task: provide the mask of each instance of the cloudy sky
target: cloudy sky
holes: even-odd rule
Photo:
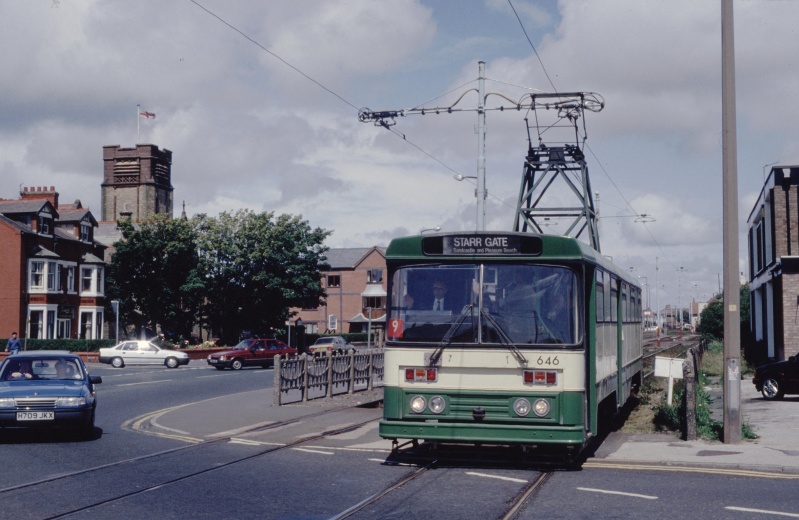
[[[403,117],[390,130],[358,122],[358,108],[377,110],[447,105],[466,92],[458,107],[475,108],[479,59],[486,62],[486,90],[516,99],[528,92],[597,92],[607,103],[600,113],[586,113],[588,169],[599,200],[602,252],[626,269],[632,268],[650,287],[651,306],[708,298],[718,290],[722,267],[721,18],[719,1],[602,1],[458,0],[318,0],[251,2],[223,0],[30,0],[2,3],[0,129],[0,198],[18,198],[21,186],[55,186],[63,201],[81,200],[99,219],[103,145],[151,143],[173,151],[173,181],[176,213],[185,201],[188,215],[244,208],[302,215],[313,226],[333,230],[329,247],[387,245],[391,238],[438,226],[445,230],[475,229],[474,185],[453,180],[453,175],[476,176],[477,145],[475,112]],[[798,53],[799,2],[735,2],[740,247],[747,220],[770,164],[799,165]],[[511,230],[527,144],[526,111],[487,114],[486,175],[488,193],[486,225],[488,229]],[[137,138],[137,105],[158,117],[142,121]]]

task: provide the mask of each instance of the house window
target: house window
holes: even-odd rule
[[[90,268],[81,268],[81,288],[82,292],[92,292],[93,274],[94,270]]]
[[[95,339],[92,337],[93,329],[93,320],[94,312],[80,312],[80,339]]]
[[[385,301],[384,297],[363,297],[364,304],[364,308],[381,309],[385,308]]]
[[[30,285],[31,289],[44,289],[44,261],[32,261],[31,264],[31,272]]]
[[[383,278],[383,269],[371,269],[367,271],[367,281],[370,283],[377,283],[382,282]]]
[[[341,287],[341,279],[340,275],[328,275],[327,278],[327,286],[330,287]]]
[[[47,316],[46,327],[47,333],[46,338],[50,339],[55,338],[55,334],[56,314],[55,310],[47,310]]]
[[[104,282],[103,278],[104,272],[103,268],[99,266],[93,267],[81,267],[81,294],[92,293],[101,297],[104,293]]]
[[[66,269],[66,291],[70,293],[75,293],[75,266],[68,266]]]
[[[39,233],[45,235],[51,235],[51,218],[48,216],[39,216]]]
[[[102,339],[104,331],[104,320],[103,309],[100,307],[84,307],[80,309],[79,334],[80,339]]]
[[[82,241],[89,242],[90,240],[90,233],[91,227],[88,223],[82,222],[80,226],[80,240]]]
[[[59,285],[58,266],[56,262],[47,262],[47,287],[48,291],[56,291],[59,289]]]
[[[43,310],[31,310],[29,313],[29,324],[28,337],[36,339],[42,339],[43,327]]]

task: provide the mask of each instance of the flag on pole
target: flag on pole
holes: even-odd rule
[[[138,113],[140,114],[139,115],[144,117],[148,119],[153,118],[153,119],[156,118],[156,114],[146,111],[142,111]]]

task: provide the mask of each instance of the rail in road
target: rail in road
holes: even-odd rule
[[[5,488],[0,490],[0,501],[4,517],[21,518],[33,517],[38,518],[62,518],[90,511],[96,512],[98,508],[158,489],[176,485],[205,474],[294,447],[310,443],[326,437],[340,435],[361,427],[378,419],[369,420],[322,432],[282,445],[264,446],[243,456],[230,456],[209,453],[213,447],[236,441],[234,436],[224,437],[120,461]],[[262,432],[278,429],[317,417],[335,413],[354,406],[342,406],[255,428],[237,434]],[[186,470],[179,461],[187,452],[208,451],[208,462],[202,466]],[[96,486],[90,486],[93,493],[65,493],[64,489],[77,489],[72,483],[79,481],[83,487],[89,482],[96,482]],[[159,468],[169,467],[173,470],[167,473],[152,467],[156,461]],[[29,497],[47,497],[46,501],[32,501]],[[176,459],[174,464],[165,463],[165,459]],[[45,507],[47,511],[33,511],[37,507]]]

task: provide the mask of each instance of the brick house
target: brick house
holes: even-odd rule
[[[772,168],[761,192],[748,218],[748,247],[750,302],[750,329],[757,346],[759,356],[780,360],[799,353],[799,242],[799,166],[777,166]]]
[[[89,210],[82,207],[80,201],[65,206],[59,205],[58,194],[54,188],[23,188],[18,200],[0,200],[0,326],[0,335],[6,336],[17,330],[21,338],[102,338],[104,330],[104,246],[94,240],[94,233],[97,223]]]
[[[322,268],[323,286],[327,295],[325,304],[315,308],[291,309],[297,312],[295,318],[301,318],[306,331],[306,334],[366,332],[369,326],[371,308],[371,324],[373,332],[382,337],[380,331],[384,329],[386,309],[386,282],[383,277],[386,271],[385,249],[375,246],[370,248],[350,248],[330,249],[326,254],[328,266]]]

